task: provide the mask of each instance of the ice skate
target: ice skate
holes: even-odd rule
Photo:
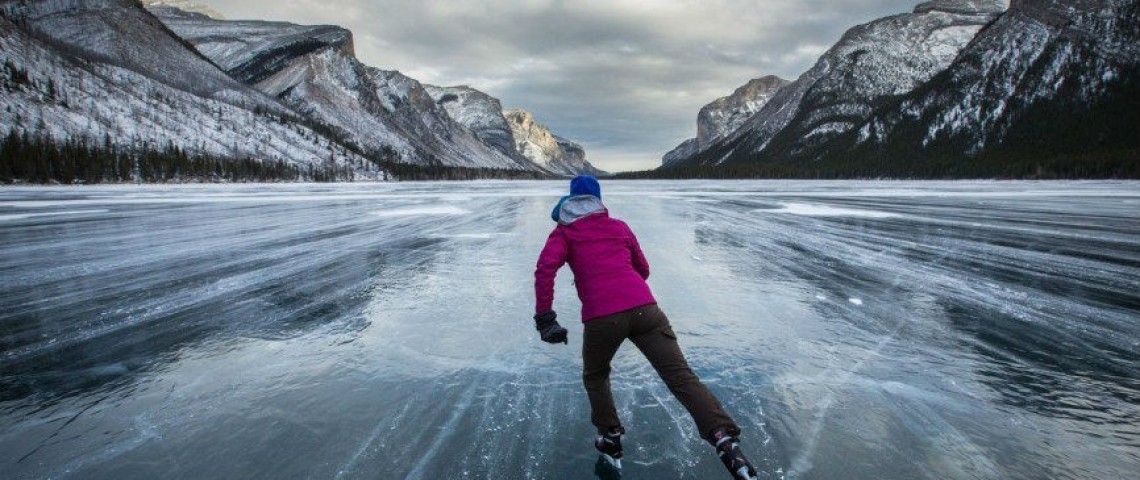
[[[713,435],[713,439],[716,450],[719,457],[734,479],[741,480],[755,480],[757,474],[755,469],[741,451],[739,447],[739,442],[736,436],[723,429],[719,429]]]
[[[594,441],[594,445],[608,463],[617,469],[621,468],[621,459],[623,455],[621,436],[625,433],[624,428],[620,427],[612,427],[604,434],[596,436]]]

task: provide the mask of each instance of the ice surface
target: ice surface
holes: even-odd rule
[[[0,189],[0,469],[4,478],[592,478],[595,459],[587,402],[581,384],[579,306],[567,268],[559,273],[555,306],[570,331],[570,346],[542,344],[533,329],[533,271],[538,252],[551,228],[549,209],[566,190],[565,182],[398,183],[394,184],[21,187]],[[1134,478],[1140,464],[1140,184],[1133,182],[603,182],[604,201],[636,232],[652,268],[651,287],[672,322],[691,365],[744,429],[742,446],[769,479]],[[623,346],[614,360],[613,388],[628,433],[625,468],[630,478],[724,478],[723,468],[683,410],[633,346]],[[778,212],[796,204],[823,210],[826,216]],[[887,212],[890,217],[835,212]]]

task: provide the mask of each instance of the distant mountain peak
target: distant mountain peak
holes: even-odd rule
[[[1006,0],[932,0],[920,4],[915,7],[914,13],[925,13],[937,11],[955,14],[998,14],[1003,12],[1007,9],[1009,2]]]
[[[146,8],[161,7],[171,7],[188,13],[204,15],[210,18],[221,20],[225,18],[223,14],[213,9],[203,5],[186,0],[143,0],[142,3]]]
[[[567,175],[582,174],[592,174],[596,175],[605,173],[592,165],[585,159],[585,152],[581,145],[553,134],[547,127],[537,122],[531,112],[521,109],[511,109],[502,112],[510,127],[518,151],[534,162],[554,173]]]
[[[661,161],[666,165],[688,158],[714,142],[734,132],[765,105],[779,90],[791,82],[774,75],[768,75],[753,79],[737,89],[731,94],[717,99],[701,108],[697,117],[697,136],[686,141],[666,154]]]
[[[738,88],[730,95],[719,98],[703,107],[698,114],[698,126],[697,143],[702,147],[733,132],[762,107],[780,89],[791,82],[773,75],[769,75],[751,80],[744,85]]]
[[[450,87],[440,87],[432,85],[423,85],[427,92],[438,105],[442,106],[453,120],[468,129],[487,145],[508,156],[516,159],[525,160],[524,156],[516,150],[510,127],[502,113],[502,106],[500,100],[485,93],[465,85]]]

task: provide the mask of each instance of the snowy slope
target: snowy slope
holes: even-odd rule
[[[694,155],[714,142],[734,132],[749,118],[763,107],[779,89],[791,82],[775,76],[766,76],[752,80],[729,95],[718,99],[706,105],[699,111],[697,119],[697,137],[687,140],[664,156],[662,160],[663,165],[670,165]]]
[[[1099,148],[1140,148],[1140,25],[1136,0],[1104,0],[1082,1],[1041,0],[1012,2],[1009,12],[980,33],[953,65],[923,88],[901,99],[866,122],[852,141],[832,147],[832,156],[851,148],[853,142],[863,154],[906,151],[923,156],[943,156],[961,152],[979,154],[997,150],[1049,153],[1094,151]]]
[[[188,40],[202,53],[235,78],[247,83],[255,83],[280,70],[292,59],[327,47],[342,48],[348,55],[352,55],[352,35],[348,30],[335,26],[304,26],[281,22],[249,21],[219,21],[198,13],[191,13],[170,6],[156,5],[147,8],[182,38]]]
[[[909,92],[948,66],[979,30],[1006,8],[1002,0],[939,0],[921,4],[911,13],[883,18],[851,29],[806,72],[795,81],[777,91],[767,103],[734,133],[725,137],[689,159],[677,161],[674,165],[718,164],[728,161],[752,161],[764,156],[779,157],[794,155],[854,128],[870,115],[875,105],[887,98]]]
[[[553,134],[547,127],[536,122],[531,112],[520,109],[513,109],[502,112],[510,126],[517,150],[530,159],[550,172],[566,175],[585,174],[606,174],[586,161],[584,149],[578,144]]]
[[[694,156],[701,151],[700,144],[697,138],[695,137],[686,140],[670,151],[662,156],[662,167],[668,167],[682,164]]]
[[[351,165],[361,177],[374,178],[380,171],[332,139],[295,120],[290,111],[267,96],[233,80],[198,53],[183,44],[135,2],[61,2],[47,1],[28,4],[3,2],[5,18],[0,18],[0,60],[27,72],[33,84],[6,86],[0,96],[0,116],[3,125],[38,136],[48,135],[59,140],[84,138],[101,144],[106,141],[125,147],[176,145],[187,151],[220,157],[284,161],[299,165]],[[140,39],[145,40],[154,49],[138,48]],[[160,54],[174,60],[163,64]]]
[[[430,85],[423,86],[435,101],[445,109],[451,118],[472,131],[483,142],[508,156],[525,158],[516,150],[511,128],[503,115],[503,110],[500,100],[476,89],[467,86],[445,87]]]
[[[159,21],[133,0],[41,0],[30,2],[3,0],[0,4],[9,19],[15,20],[38,39],[66,53],[129,69],[178,89],[198,95],[225,100],[250,108],[259,107],[280,110],[280,106],[230,77],[209,60],[173,34]]]
[[[169,8],[157,8],[153,10],[174,31],[235,76],[249,82],[260,91],[281,101],[310,120],[331,127],[340,138],[366,151],[392,160],[416,164],[524,170],[537,170],[536,166],[522,158],[515,158],[485,144],[472,132],[452,119],[419,82],[396,71],[387,71],[364,65],[353,55],[351,33],[338,27],[297,25],[281,22],[245,21],[227,21],[185,14]]]

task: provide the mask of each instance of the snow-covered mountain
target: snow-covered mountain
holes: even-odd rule
[[[687,158],[673,158],[668,166],[689,166],[754,161],[759,158],[795,155],[825,142],[861,124],[884,99],[910,92],[947,67],[983,26],[990,22],[1006,8],[1002,0],[936,0],[919,4],[912,13],[891,16],[852,28],[807,71],[795,81],[778,89],[764,105],[735,131],[699,148],[697,152]]]
[[[188,152],[224,158],[285,162],[300,166],[336,167],[355,170],[357,176],[375,178],[381,170],[330,137],[300,121],[293,112],[274,99],[234,79],[168,29],[137,2],[129,0],[49,0],[33,1],[0,0],[0,62],[4,63],[0,118],[6,130],[13,129],[37,137],[48,137],[60,141],[85,139],[98,144],[110,143],[127,148],[176,146]]]
[[[202,15],[189,15],[166,6],[152,10],[168,27],[234,76],[248,82],[260,91],[276,98],[311,121],[331,127],[339,138],[363,150],[401,162],[414,164],[525,170],[540,170],[537,166],[523,158],[506,154],[484,143],[473,132],[451,118],[443,106],[437,104],[422,84],[396,71],[387,71],[364,65],[353,54],[351,33],[337,26],[303,26],[282,22],[216,20]]]
[[[544,126],[535,122],[532,115],[524,110],[504,111],[499,99],[467,86],[443,87],[424,85],[436,102],[444,107],[452,118],[471,130],[484,142],[507,155],[521,158],[534,163],[551,173],[561,175],[569,175],[581,173],[600,174],[606,173],[591,165],[586,159],[585,151],[581,145],[553,134]]]
[[[340,49],[347,55],[353,55],[353,41],[351,32],[340,27],[327,25],[306,26],[280,22],[252,21],[224,21],[199,13],[189,12],[162,2],[148,7],[150,11],[182,38],[191,42],[196,49],[236,79],[248,84],[255,84],[281,70],[293,60],[306,54],[327,48]]]
[[[16,22],[39,40],[67,54],[131,70],[178,89],[206,97],[242,103],[251,108],[257,106],[281,110],[272,100],[255,94],[252,89],[228,76],[209,60],[175,35],[136,2],[128,0],[40,0],[36,1],[2,0],[0,4],[7,18]]]
[[[1136,0],[1014,0],[1008,12],[981,32],[951,66],[921,88],[880,109],[854,133],[828,147],[826,158],[857,155],[889,158],[904,154],[930,161],[967,154],[980,157],[993,156],[1047,159],[1053,156],[1096,153],[1097,161],[1107,161],[1119,151],[1130,151],[1134,162],[1140,145],[1140,7]]]
[[[734,132],[749,118],[768,102],[777,91],[790,82],[775,76],[765,76],[751,81],[735,90],[732,94],[718,99],[706,105],[699,111],[697,119],[697,136],[684,142],[663,157],[663,165],[670,165],[694,155],[714,142]]]
[[[424,84],[425,88],[434,101],[445,109],[450,117],[473,132],[483,142],[508,156],[524,158],[516,148],[511,128],[503,115],[503,109],[500,100],[476,89],[466,86],[442,87]]]
[[[81,141],[124,151],[171,151],[173,155],[202,155],[224,161],[282,162],[313,178],[388,178],[384,164],[401,163],[425,166],[476,167],[542,173],[549,172],[514,149],[513,135],[500,111],[497,137],[473,119],[451,113],[414,78],[361,64],[354,55],[351,32],[332,25],[305,26],[279,22],[218,20],[216,13],[184,1],[146,1],[148,8],[133,0],[0,0],[0,120],[8,131],[57,142]]]
[[[552,173],[567,175],[584,174],[600,175],[606,173],[596,168],[586,160],[584,149],[578,144],[553,134],[548,128],[536,122],[531,113],[521,109],[513,109],[502,112],[511,129],[517,151]]]

